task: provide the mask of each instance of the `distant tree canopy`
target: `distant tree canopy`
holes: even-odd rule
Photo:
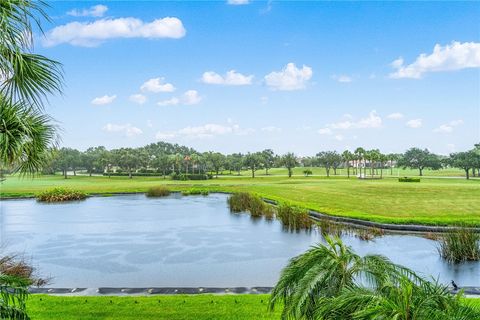
[[[382,177],[384,168],[389,170],[392,176],[394,167],[399,167],[415,169],[422,175],[425,168],[435,170],[446,167],[453,167],[463,169],[467,179],[473,176],[479,176],[480,162],[480,144],[468,151],[453,153],[449,156],[439,156],[426,149],[412,148],[408,150],[403,154],[384,154],[378,149],[368,150],[360,147],[352,151],[346,150],[341,153],[334,151],[322,151],[311,157],[300,157],[292,153],[277,155],[270,149],[246,154],[236,153],[225,155],[221,153],[211,151],[202,153],[187,147],[163,142],[159,142],[138,148],[123,148],[108,150],[103,146],[89,148],[83,152],[70,148],[62,148],[54,151],[52,158],[44,168],[45,173],[61,172],[66,178],[71,171],[75,176],[80,169],[88,174],[123,175],[131,177],[135,175],[157,175],[165,177],[171,174],[211,174],[217,177],[225,171],[234,172],[240,176],[243,169],[250,171],[252,178],[255,178],[256,172],[261,169],[265,170],[264,174],[268,176],[270,168],[286,167],[289,177],[293,176],[293,169],[299,166],[307,168],[318,167],[324,167],[327,177],[338,174],[338,169],[345,169],[342,173],[349,177],[353,174],[362,177]]]
[[[441,162],[439,156],[435,155],[426,149],[412,148],[405,152],[403,156],[399,159],[398,164],[404,168],[408,167],[414,169],[419,169],[419,175],[422,176],[423,174],[423,169],[428,168],[433,170],[437,170],[442,167]]]

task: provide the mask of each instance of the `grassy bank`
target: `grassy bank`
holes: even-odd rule
[[[268,295],[181,295],[142,297],[74,297],[38,295],[32,295],[28,301],[28,310],[33,320],[53,320],[57,319],[68,320],[102,320],[113,319],[117,320],[150,319],[199,319],[222,319],[226,320],[237,319],[280,319],[280,307],[270,314],[267,310]],[[466,299],[465,303],[471,304],[480,307],[480,299]]]
[[[80,176],[64,179],[60,176],[45,176],[32,179],[20,179],[16,177],[8,177],[1,186],[1,196],[19,196],[32,195],[48,188],[56,186],[68,187],[89,193],[146,192],[151,186],[166,185],[173,190],[185,190],[193,187],[211,191],[222,191],[235,192],[248,191],[275,200],[287,200],[293,205],[334,215],[351,217],[387,223],[410,223],[447,225],[462,223],[470,225],[480,225],[480,202],[477,197],[480,192],[480,180],[476,179],[471,180],[440,178],[422,179],[421,183],[399,183],[396,178],[387,178],[380,180],[359,180],[355,178],[337,177],[309,177],[297,176],[290,178],[279,176],[260,177],[253,179],[246,177],[225,177],[204,181],[180,181],[151,177],[137,177],[130,179],[123,177]]]
[[[32,295],[28,301],[28,310],[33,320],[52,320],[56,319],[69,320],[103,320],[110,319],[121,320],[140,319],[144,320],[153,319],[227,319],[280,319],[280,309],[273,313],[267,311],[268,295],[184,295],[145,297],[70,297],[39,295]]]

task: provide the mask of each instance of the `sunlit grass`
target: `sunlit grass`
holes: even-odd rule
[[[79,176],[64,179],[60,176],[44,176],[33,179],[21,179],[17,177],[7,177],[0,187],[2,196],[21,196],[32,195],[52,187],[67,187],[89,193],[146,192],[149,187],[163,185],[175,192],[194,188],[211,191],[240,192],[252,192],[260,196],[274,200],[287,201],[293,205],[334,215],[351,217],[390,223],[414,223],[450,225],[462,223],[470,225],[480,225],[480,202],[477,197],[480,192],[480,180],[474,178],[469,181],[463,179],[435,178],[422,179],[422,183],[399,183],[396,177],[379,180],[360,180],[355,178],[337,177],[330,178],[315,176],[306,177],[302,175],[289,178],[282,176],[259,177],[254,179],[247,177],[222,177],[205,181],[175,181],[149,177],[135,177],[129,180],[127,177]]]

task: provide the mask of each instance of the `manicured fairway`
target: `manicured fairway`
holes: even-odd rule
[[[65,186],[91,193],[140,192],[144,192],[151,186],[165,184],[174,190],[181,190],[194,186],[216,191],[250,191],[275,200],[288,201],[303,207],[334,215],[345,216],[390,223],[413,223],[446,225],[450,224],[467,223],[473,225],[480,225],[480,179],[467,180],[455,178],[425,178],[419,183],[400,183],[394,178],[386,178],[382,180],[360,180],[356,178],[336,177],[309,177],[297,176],[290,178],[283,176],[258,177],[254,179],[243,176],[239,177],[225,176],[205,181],[190,181],[182,182],[159,178],[134,177],[132,180],[125,177],[95,177],[81,176],[65,178],[58,176],[45,176],[32,179],[26,178],[8,177],[1,186],[1,196],[31,195],[54,186]]]
[[[267,309],[268,295],[188,295],[141,297],[70,297],[39,295],[32,295],[28,302],[28,310],[32,320],[104,320],[109,319],[122,320],[127,319],[131,320],[166,319],[194,319],[198,320],[207,319],[280,319],[280,308],[271,314]]]

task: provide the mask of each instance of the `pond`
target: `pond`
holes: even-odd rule
[[[194,287],[273,286],[277,281],[280,271],[292,257],[304,251],[322,239],[318,231],[291,233],[284,231],[278,221],[253,220],[248,214],[233,214],[229,212],[226,194],[214,194],[207,196],[183,196],[175,194],[165,198],[148,198],[141,194],[106,197],[92,197],[84,201],[58,204],[39,203],[32,199],[0,201],[0,246],[4,251],[22,253],[34,263],[41,275],[53,277],[50,287]],[[480,286],[480,263],[453,265],[444,262],[439,258],[436,248],[436,242],[419,237],[403,235],[388,235],[369,242],[362,241],[352,236],[344,236],[345,241],[361,255],[372,253],[381,254],[422,274],[440,278],[440,282],[447,283],[453,278],[459,285]]]

